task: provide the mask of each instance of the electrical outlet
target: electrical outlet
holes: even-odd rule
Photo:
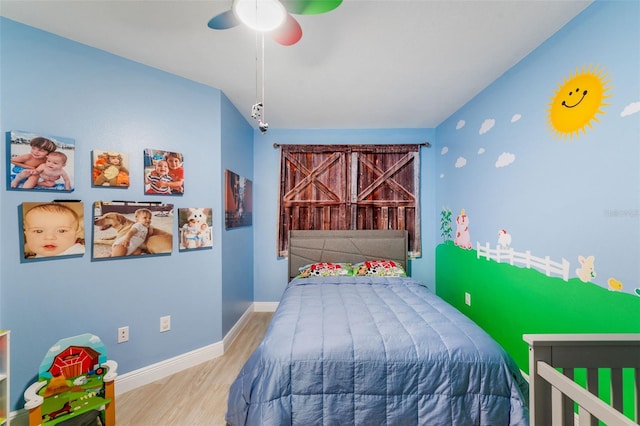
[[[123,327],[118,328],[118,337],[117,342],[119,343],[123,343],[128,341],[129,339],[129,326],[125,326]]]
[[[466,305],[471,306],[471,297],[470,293],[466,292],[465,293],[465,303]]]
[[[160,332],[165,332],[170,330],[171,328],[171,316],[164,316],[160,318]]]

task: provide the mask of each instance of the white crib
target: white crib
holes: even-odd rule
[[[527,334],[522,337],[529,345],[530,420],[531,426],[546,426],[567,425],[572,426],[577,423],[581,426],[598,425],[598,419],[609,426],[639,425],[640,419],[640,334]],[[610,369],[610,405],[598,397],[598,373],[600,369]],[[625,412],[632,411],[635,422],[623,414],[623,392],[632,393],[633,409],[624,406]],[[574,381],[574,373],[577,368],[586,369],[586,389]],[[633,378],[632,383],[623,382],[623,369],[633,369]],[[573,403],[577,404],[577,419]],[[624,400],[630,401],[628,396]]]

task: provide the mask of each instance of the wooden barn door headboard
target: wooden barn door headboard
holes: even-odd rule
[[[281,176],[278,233],[278,256],[288,256],[288,235],[290,230],[407,230],[409,235],[409,257],[419,257],[421,252],[419,187],[420,179],[420,145],[281,145]]]

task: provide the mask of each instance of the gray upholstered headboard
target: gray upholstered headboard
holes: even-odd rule
[[[399,230],[340,230],[332,231],[294,230],[289,233],[289,244],[288,271],[290,280],[299,274],[299,268],[310,263],[321,262],[344,262],[357,263],[367,260],[386,259],[400,263],[409,273],[407,260],[408,252],[408,236],[407,231]]]

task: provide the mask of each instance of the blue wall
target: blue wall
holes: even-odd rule
[[[253,227],[237,227],[223,230],[222,235],[222,294],[224,302],[222,307],[223,313],[223,334],[227,333],[251,304],[254,299],[253,276],[252,272],[253,258]],[[252,143],[254,135],[253,129],[223,94],[222,113],[223,126],[222,141],[222,163],[221,178],[223,183],[225,170],[229,170],[237,174],[253,181],[253,156]],[[224,225],[224,201],[222,207],[218,212]]]
[[[35,378],[40,361],[50,346],[60,338],[86,332],[98,334],[107,346],[110,357],[119,361],[119,373],[126,373],[220,341],[238,316],[236,311],[222,315],[226,292],[231,300],[243,299],[245,308],[252,299],[253,282],[250,275],[228,293],[222,286],[223,256],[222,177],[226,166],[251,176],[252,158],[245,155],[251,146],[253,133],[218,89],[210,88],[3,18],[0,22],[1,86],[1,131],[20,130],[71,137],[76,142],[75,191],[69,194],[1,190],[0,225],[2,240],[0,247],[0,327],[12,330],[11,400],[13,409],[21,408],[23,391]],[[18,217],[18,206],[24,201],[48,201],[54,199],[82,199],[87,240],[91,241],[92,202],[113,200],[158,201],[173,203],[175,207],[213,207],[213,249],[179,254],[176,237],[172,255],[96,262],[91,262],[90,248],[83,257],[20,264]],[[183,152],[185,159],[186,192],[183,196],[155,197],[143,195],[142,156],[144,147]],[[131,185],[129,189],[91,188],[91,152],[94,148],[127,152],[130,156]],[[252,259],[251,236],[247,245],[227,246],[225,256]],[[130,342],[116,344],[116,329],[126,325],[130,326]],[[159,317],[172,315],[172,330],[166,333],[159,333]],[[6,151],[2,149],[0,163],[5,177]]]
[[[506,349],[524,371],[528,370],[528,348],[521,335],[535,333],[639,333],[640,325],[640,177],[640,1],[597,1],[439,126],[437,130],[437,206],[452,209],[453,233],[457,232],[456,218],[464,208],[472,247],[467,251],[440,237],[436,251],[437,293],[480,325]],[[505,228],[512,236],[511,247],[518,255],[513,266],[502,251],[499,265],[496,250],[498,231]],[[544,270],[541,264],[527,270],[523,258],[527,252],[531,258],[568,263],[566,280],[558,271]],[[594,258],[594,276],[583,274],[580,258]],[[605,98],[598,100],[595,112],[588,107],[603,86]],[[559,126],[551,125],[551,118],[562,123],[571,134],[558,133]],[[493,251],[491,263],[481,254],[488,243]],[[465,293],[470,293],[472,304],[465,305]]]
[[[499,230],[505,228],[512,236],[512,247],[521,253],[529,249],[533,255],[559,261],[564,258],[571,263],[570,277],[575,277],[579,256],[594,256],[596,276],[590,283],[606,287],[611,277],[623,283],[623,292],[640,296],[640,272],[637,261],[640,257],[640,70],[640,3],[635,1],[619,2],[597,1],[437,128],[437,206],[453,209],[453,220],[464,208],[468,216],[472,245],[490,243],[495,249]],[[555,94],[577,73],[597,74],[606,89],[600,112],[573,137],[563,138],[549,126],[549,105]],[[497,166],[498,160],[503,153],[513,154],[514,162]],[[494,120],[494,125],[485,132],[482,127],[486,120]]]

